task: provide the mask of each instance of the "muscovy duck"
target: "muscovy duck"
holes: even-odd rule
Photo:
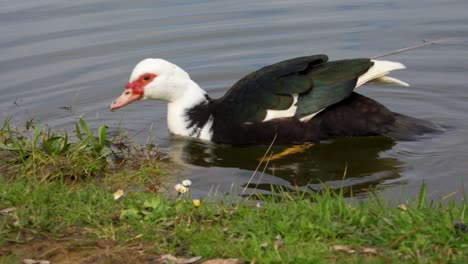
[[[381,104],[369,98],[354,92],[355,88],[367,83],[385,83],[408,86],[408,84],[397,79],[387,76],[388,72],[406,68],[402,63],[363,58],[329,61],[327,55],[314,55],[295,58],[264,67],[247,75],[233,85],[225,95],[218,99],[213,99],[190,78],[189,74],[174,64],[162,59],[145,59],[136,65],[122,95],[115,100],[109,108],[113,111],[138,100],[147,99],[156,99],[168,102],[167,120],[169,131],[174,134],[225,144],[270,144],[274,138],[275,143],[288,144],[311,142],[342,136],[370,136],[383,135],[402,139],[409,135],[420,134],[433,130],[434,126],[428,122],[392,112]]]

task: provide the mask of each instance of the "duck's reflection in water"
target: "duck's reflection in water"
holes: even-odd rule
[[[273,146],[267,154],[268,146],[235,146],[210,144],[173,137],[171,141],[169,154],[172,160],[180,164],[191,166],[187,176],[191,178],[199,195],[206,194],[216,188],[222,193],[233,192],[237,194],[250,193],[254,190],[263,194],[280,189],[285,190],[319,191],[325,184],[335,190],[345,186],[348,194],[352,192],[356,196],[362,195],[375,188],[385,181],[401,184],[400,178],[401,162],[394,158],[385,156],[385,151],[391,149],[395,143],[392,139],[381,137],[355,138],[342,138],[314,145],[299,152],[294,153],[269,161],[261,158],[280,153],[291,146]]]

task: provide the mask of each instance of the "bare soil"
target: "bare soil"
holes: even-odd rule
[[[45,238],[35,239],[31,241],[23,243],[9,242],[3,245],[0,249],[0,260],[5,259],[11,260],[15,263],[22,263],[23,259],[46,260],[53,264],[58,263],[116,263],[161,263],[158,255],[153,254],[151,249],[155,247],[148,244],[132,244],[123,246],[119,245],[113,241],[101,239],[92,239],[88,237],[77,235],[61,239]]]

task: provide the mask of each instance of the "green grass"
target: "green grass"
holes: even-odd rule
[[[98,130],[98,135],[96,138],[83,120],[79,120],[76,126],[76,136],[79,140],[74,143],[69,143],[69,137],[67,133],[54,132],[49,129],[44,129],[38,124],[27,123],[26,130],[29,134],[22,133],[12,128],[7,119],[0,130],[0,149],[2,149],[2,156],[10,165],[19,164],[25,176],[39,177],[43,180],[52,180],[58,178],[66,178],[75,179],[92,177],[103,172],[107,169],[106,157],[112,152],[106,139],[106,131],[105,126],[101,126]]]
[[[346,200],[342,192],[335,192],[326,188],[320,194],[280,193],[281,198],[263,197],[258,202],[234,197],[221,201],[208,198],[202,199],[201,207],[194,207],[189,193],[176,198],[158,192],[126,187],[156,184],[147,174],[164,175],[160,168],[154,165],[154,158],[159,155],[153,150],[123,151],[116,148],[115,140],[100,140],[98,136],[84,140],[94,134],[86,132],[82,138],[77,137],[77,143],[69,143],[63,135],[57,151],[50,151],[40,146],[51,140],[44,130],[33,128],[33,135],[40,135],[34,144],[34,137],[25,136],[20,140],[15,131],[8,125],[3,128],[0,140],[5,148],[0,148],[6,170],[0,174],[0,210],[9,209],[0,213],[0,249],[0,263],[14,263],[23,258],[37,258],[38,252],[33,245],[26,251],[14,251],[15,247],[27,247],[35,242],[68,241],[76,237],[111,243],[109,255],[116,254],[121,258],[139,254],[154,255],[170,254],[180,257],[202,256],[204,260],[218,257],[227,258],[238,258],[253,263],[362,263],[416,263],[465,263],[468,259],[468,234],[462,230],[467,220],[467,200],[431,202],[425,199],[426,188],[421,188],[419,199],[406,203],[404,207],[385,202],[374,196],[366,201]],[[70,150],[83,152],[73,154],[81,158],[90,154],[101,165],[98,171],[80,173],[73,177],[45,167],[41,161],[62,156],[73,162]],[[120,162],[127,159],[134,154],[132,168],[124,172],[116,164],[115,157],[119,156]],[[118,201],[113,198],[115,186],[124,186],[128,193]],[[93,243],[87,250],[100,248]],[[63,166],[79,166],[77,162]],[[83,128],[81,121],[77,124]]]
[[[238,204],[231,201],[213,202],[205,200],[197,209],[187,197],[172,199],[161,194],[147,193],[138,191],[129,193],[120,200],[114,201],[111,191],[90,183],[72,187],[61,182],[7,181],[3,177],[0,181],[0,208],[14,208],[14,211],[0,217],[0,244],[11,243],[21,243],[45,237],[57,239],[67,235],[67,230],[72,230],[93,238],[111,240],[122,246],[138,241],[152,244],[152,252],[159,254],[169,253],[179,256],[202,256],[207,259],[217,257],[232,257],[264,263],[275,262],[292,263],[340,261],[401,262],[444,262],[448,260],[463,263],[468,253],[468,234],[455,230],[453,224],[457,221],[466,222],[466,204],[453,201],[446,205],[417,201],[406,204],[406,211],[384,203],[376,198],[363,202],[347,203],[342,195],[328,192],[310,197],[286,198],[280,203],[269,200],[261,201],[260,207],[248,202]],[[348,247],[340,251],[332,251],[334,247],[339,245]],[[377,254],[368,254],[361,252],[370,249]]]
[[[107,185],[128,186],[126,182],[140,186],[159,183],[161,177],[154,177],[165,175],[165,171],[160,168],[166,166],[160,162],[163,155],[155,150],[154,145],[140,146],[133,145],[130,138],[123,134],[108,138],[105,124],[99,127],[96,134],[91,131],[85,121],[81,119],[76,122],[74,135],[70,136],[67,132],[56,131],[43,127],[39,124],[28,122],[22,130],[10,124],[10,120],[8,118],[0,129],[0,170],[5,171],[3,177],[24,177],[29,180],[36,179],[41,182],[54,181],[76,182],[104,180]],[[70,137],[75,139],[72,143]]]

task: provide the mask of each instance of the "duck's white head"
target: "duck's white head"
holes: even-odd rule
[[[149,58],[143,60],[136,65],[131,74],[129,81],[125,86],[125,89],[121,96],[112,102],[110,109],[113,111],[131,103],[143,99],[156,99],[165,101],[171,103],[183,97],[186,92],[187,87],[193,86],[194,83],[186,72],[176,65],[165,60]]]

